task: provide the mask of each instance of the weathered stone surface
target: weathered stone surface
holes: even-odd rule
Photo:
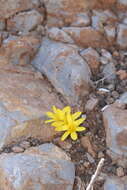
[[[127,79],[127,72],[124,70],[118,70],[120,71],[116,71],[118,72],[116,73],[120,79],[121,80]]]
[[[48,37],[52,40],[58,41],[66,43],[74,44],[74,42],[72,38],[65,32],[63,30],[56,27],[51,27],[53,28],[48,29],[47,34],[48,32]]]
[[[127,48],[127,25],[125,24],[119,24],[118,27],[117,31],[118,30],[117,40],[117,44],[118,44],[120,48],[124,49]]]
[[[94,150],[93,145],[89,136],[86,136],[81,138],[81,142],[82,146],[86,149],[86,152],[87,150],[89,154],[90,153],[94,158],[96,155],[96,154]]]
[[[35,58],[32,63],[38,70],[45,74],[53,85],[57,90],[59,92],[67,99],[69,103],[74,105],[78,103],[79,99],[80,101],[84,95],[88,94],[89,90],[90,80],[90,71],[88,65],[78,53],[78,49],[74,46],[61,43],[54,42],[50,40],[47,39],[43,40],[42,45],[39,52]]]
[[[43,22],[43,18],[44,20],[42,13],[41,15],[38,11],[34,10],[30,10],[32,11],[22,12],[16,15],[7,21],[7,30],[12,31],[10,32],[15,32],[19,31],[23,33],[26,33],[33,29]]]
[[[101,34],[98,30],[91,28],[93,27],[64,27],[63,30],[69,34],[75,42],[78,45],[85,48],[86,46],[86,48],[91,47],[95,48],[98,47],[103,47],[107,46],[106,40],[105,39],[102,33]]]
[[[105,9],[109,8],[112,9],[110,8],[115,7],[117,0],[106,0],[108,1],[102,0],[94,0],[94,8],[98,8]]]
[[[104,27],[104,30],[108,41],[112,46],[115,42],[116,34],[116,27],[111,25],[108,25]]]
[[[86,111],[93,111],[97,105],[99,101],[97,98],[95,98],[91,97],[86,103],[85,108]]]
[[[115,79],[116,77],[116,70],[115,66],[113,62],[111,62],[106,65],[105,66],[103,70],[104,77],[105,77],[107,81],[110,81]]]
[[[77,14],[82,13],[89,9],[87,8],[92,6],[94,6],[93,5],[95,1],[91,0],[89,2],[86,0],[80,0],[76,1],[70,0],[44,0],[45,5],[47,10],[47,24],[50,26],[64,26],[66,24],[70,24],[74,22],[76,15],[79,15]]]
[[[72,27],[83,27],[91,25],[90,24],[90,20],[91,22],[90,17],[88,12],[83,12],[85,13],[80,13],[76,15],[72,23],[71,24]]]
[[[122,178],[115,177],[113,176],[109,176],[109,178],[108,176],[104,185],[104,190],[126,190],[127,188],[127,176]]]
[[[23,11],[37,7],[40,5],[40,1],[38,0],[5,0],[7,1],[3,0],[0,0],[0,18],[8,18],[13,15],[21,11]]]
[[[104,109],[103,116],[104,124],[106,132],[106,140],[108,148],[110,149],[112,153],[115,153],[113,157],[117,159],[118,157],[127,156],[127,121],[127,110],[125,109],[119,108],[114,105],[116,104],[108,106],[105,110]]]
[[[31,36],[24,36],[22,37],[12,36],[3,41],[3,44],[1,48],[0,49],[0,65],[4,65],[10,63],[24,65],[28,63],[30,63],[30,61],[33,57],[38,49],[40,45],[40,41],[37,37]]]
[[[45,5],[47,10],[47,24],[50,26],[61,26],[70,25],[75,22],[76,14],[79,20],[78,14],[81,14],[89,10],[91,10],[94,8],[102,8],[106,9],[108,8],[112,8],[112,6],[115,6],[116,0],[107,0],[105,3],[105,0],[80,0],[76,1],[72,0],[44,0]]]
[[[99,69],[100,63],[100,57],[98,53],[95,49],[91,48],[86,48],[88,49],[85,49],[80,52],[81,56],[85,59],[93,72],[97,71]]]
[[[119,100],[120,100],[120,102],[126,105],[127,103],[127,92],[126,92],[122,94]]]
[[[30,150],[23,152],[25,153],[13,154],[15,153],[1,155],[0,160],[0,169],[1,173],[0,178],[0,188],[3,190],[11,190],[9,189],[16,190],[41,190],[39,189],[48,190],[72,190],[74,181],[75,173],[74,164],[69,161],[69,157],[59,148],[52,144],[44,144],[38,147],[29,149]]]
[[[108,10],[103,10],[105,11],[101,10],[97,11],[99,10],[93,10],[92,21],[92,27],[95,29],[104,31],[102,30],[104,30],[104,26],[107,25],[116,23],[117,19],[117,16],[116,18],[115,14]]]
[[[123,10],[126,11],[127,7],[127,1],[125,0],[117,0],[117,8],[123,11]]]
[[[4,19],[0,19],[0,31],[4,30],[5,28],[5,20]]]
[[[45,112],[51,109],[52,104],[62,108],[62,104],[59,100],[56,95],[50,93],[51,89],[48,83],[43,79],[36,79],[36,73],[33,69],[25,67],[20,67],[15,65],[15,66],[2,67],[0,70],[0,150],[4,146],[10,143],[20,141],[21,139],[25,139],[29,137],[38,138],[44,140],[51,140],[56,133],[53,128],[45,124],[44,123],[45,117]]]

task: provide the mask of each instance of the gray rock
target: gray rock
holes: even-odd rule
[[[8,0],[6,1],[0,0],[0,18],[8,18],[12,16],[21,11],[23,11],[28,10],[33,8],[41,6],[40,5],[40,1],[38,0]]]
[[[121,178],[109,176],[109,178],[108,176],[104,185],[104,190],[126,190],[127,188],[127,177],[125,177],[121,179]]]
[[[110,44],[111,42],[111,44],[115,41],[116,33],[116,27],[111,25],[108,25],[104,27],[104,30],[107,38]]]
[[[5,20],[1,19],[0,20],[0,31],[4,30],[5,28]]]
[[[87,12],[83,13],[81,13],[77,14],[74,20],[71,24],[72,27],[83,27],[91,25],[90,24],[90,18]]]
[[[113,19],[111,20],[116,20],[116,17],[111,11],[107,10],[104,11],[100,10],[102,11],[94,10],[93,9],[92,22],[92,27],[98,30],[103,30],[104,25],[103,27],[103,25],[109,21],[107,20]]]
[[[22,12],[16,15],[9,20],[8,19],[7,26],[8,30],[11,31],[15,32],[19,31],[23,33],[26,33],[33,29],[43,22],[44,17],[43,16],[43,12],[41,15],[38,11],[34,10],[30,10],[32,11]]]
[[[119,24],[118,27],[117,32],[118,30],[117,39],[117,44],[118,44],[120,48],[124,49],[127,48],[127,25],[125,24]]]
[[[103,72],[104,76],[105,77],[107,81],[114,80],[116,77],[116,70],[114,64],[111,62],[107,64],[104,66]]]
[[[25,153],[13,154],[15,153],[7,154],[2,154],[0,158],[0,169],[1,173],[0,178],[0,186],[2,190],[12,189],[15,190],[25,190],[23,189],[32,190],[60,190],[58,189],[67,190],[72,190],[75,176],[75,171],[74,164],[70,162],[68,156],[59,148],[52,144],[44,144],[40,146],[35,148],[31,148],[24,152]]]
[[[126,92],[122,94],[119,100],[120,100],[121,103],[126,104],[127,104],[127,92]]]
[[[30,67],[29,68],[25,67],[15,66],[13,68],[12,64],[11,66],[4,66],[4,69],[0,69],[0,151],[3,147],[12,143],[16,143],[22,140],[22,139],[26,139],[30,137],[38,139],[46,140],[50,140],[54,138],[55,133],[54,129],[44,123],[45,117],[45,113],[50,110],[52,105],[55,105],[60,108],[63,106],[58,97],[54,94],[49,92],[50,88],[49,84],[43,79],[38,79],[35,77],[36,73],[34,69]]]
[[[59,93],[60,92],[68,101],[68,102],[74,105],[78,103],[82,98],[84,96],[89,93],[90,81],[90,70],[87,64],[79,54],[77,48],[74,46],[64,44],[51,41],[52,40],[45,39],[42,43],[40,50],[33,61],[32,62],[33,66],[37,68],[40,71],[47,76],[49,80],[53,85]]]
[[[113,154],[111,154],[109,155],[113,158],[112,159],[116,160],[120,158],[125,157],[127,156],[127,121],[127,110],[122,109],[115,106],[117,105],[114,104],[109,106],[104,110],[103,115],[104,126],[106,131],[106,142],[109,149]]]
[[[122,6],[123,5],[127,6],[127,1],[125,0],[118,0],[118,4],[119,2]]]
[[[101,55],[107,59],[108,61],[112,61],[112,56],[110,52],[105,49],[101,49]]]
[[[74,44],[74,42],[72,38],[65,32],[63,30],[56,27],[51,27],[53,28],[48,29],[47,33],[49,38],[52,40],[53,40],[66,43]]]

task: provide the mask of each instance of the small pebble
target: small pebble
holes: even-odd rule
[[[115,99],[119,98],[119,93],[117,91],[113,91],[112,94],[112,95]]]
[[[88,162],[84,162],[83,166],[84,164],[84,167],[88,168],[90,165],[90,163]]]
[[[24,148],[18,146],[14,146],[13,148],[12,146],[12,151],[15,153],[19,153],[24,152]]]
[[[98,158],[104,158],[104,153],[100,151],[98,154]]]
[[[105,65],[106,64],[108,64],[108,59],[105,57],[101,57],[100,60],[101,63]]]
[[[91,163],[95,163],[95,161],[93,157],[88,153],[86,153],[88,161]]]
[[[107,97],[107,101],[106,99],[107,104],[112,104],[114,102],[114,98],[110,97]]]
[[[26,141],[24,141],[20,143],[20,147],[26,149],[30,147],[30,142]]]
[[[114,51],[113,54],[114,57],[119,57],[119,52],[118,51]]]
[[[122,167],[118,167],[116,170],[117,176],[119,177],[123,177],[124,175],[124,169]]]

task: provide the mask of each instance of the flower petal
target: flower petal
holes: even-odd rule
[[[66,106],[63,110],[64,113],[70,113],[71,111],[71,110],[70,106]]]
[[[78,136],[77,138],[77,134],[78,133],[74,132],[72,134],[71,132],[71,137],[73,140],[77,140]]]
[[[66,125],[64,126],[60,126],[55,128],[55,131],[66,131],[68,128]]]
[[[81,116],[82,112],[77,112],[73,114],[72,117],[74,120],[75,120]]]
[[[51,125],[55,127],[58,127],[64,125],[64,122],[58,121],[54,122],[51,124]]]
[[[77,127],[76,130],[78,132],[85,131],[87,129],[84,127]]]
[[[57,108],[54,106],[52,106],[53,111],[56,115],[57,111]]]
[[[54,114],[51,112],[46,112],[46,115],[50,118],[54,118]]]
[[[66,131],[62,136],[61,140],[63,141],[67,138],[70,133],[69,131]]]
[[[83,118],[77,120],[76,119],[75,124],[78,126],[84,122],[86,120]]]
[[[49,119],[51,120],[47,120],[46,119],[45,124],[50,123],[54,121],[53,119]]]
[[[72,119],[71,114],[67,114],[67,121],[68,123],[72,123]]]

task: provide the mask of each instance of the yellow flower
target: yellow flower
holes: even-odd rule
[[[81,115],[81,112],[75,112],[77,113],[73,114],[68,113],[67,116],[67,124],[66,124],[62,126],[60,131],[66,131],[63,135],[61,139],[63,141],[70,135],[73,140],[77,140],[78,136],[77,137],[77,132],[80,132],[86,130],[86,128],[84,127],[79,126],[84,122],[85,118],[76,119]]]
[[[71,108],[68,106],[61,110],[57,108],[54,106],[52,107],[53,111],[54,112],[47,112],[46,114],[50,119],[44,122],[47,123],[51,123],[51,126],[55,127],[55,131],[66,131],[62,136],[61,140],[63,141],[70,135],[73,140],[77,140],[78,136],[77,137],[77,132],[80,132],[86,130],[86,128],[81,126],[80,125],[84,122],[85,118],[80,118],[82,113],[81,112],[77,112],[73,114],[71,114]]]
[[[70,113],[71,112],[71,108],[68,106],[67,106],[62,110],[58,109],[54,106],[52,107],[53,111],[54,112],[47,112],[46,114],[50,119],[44,122],[47,123],[52,123],[52,126],[56,127],[56,128],[63,125],[65,122],[66,124],[66,116],[65,118],[66,113]]]

